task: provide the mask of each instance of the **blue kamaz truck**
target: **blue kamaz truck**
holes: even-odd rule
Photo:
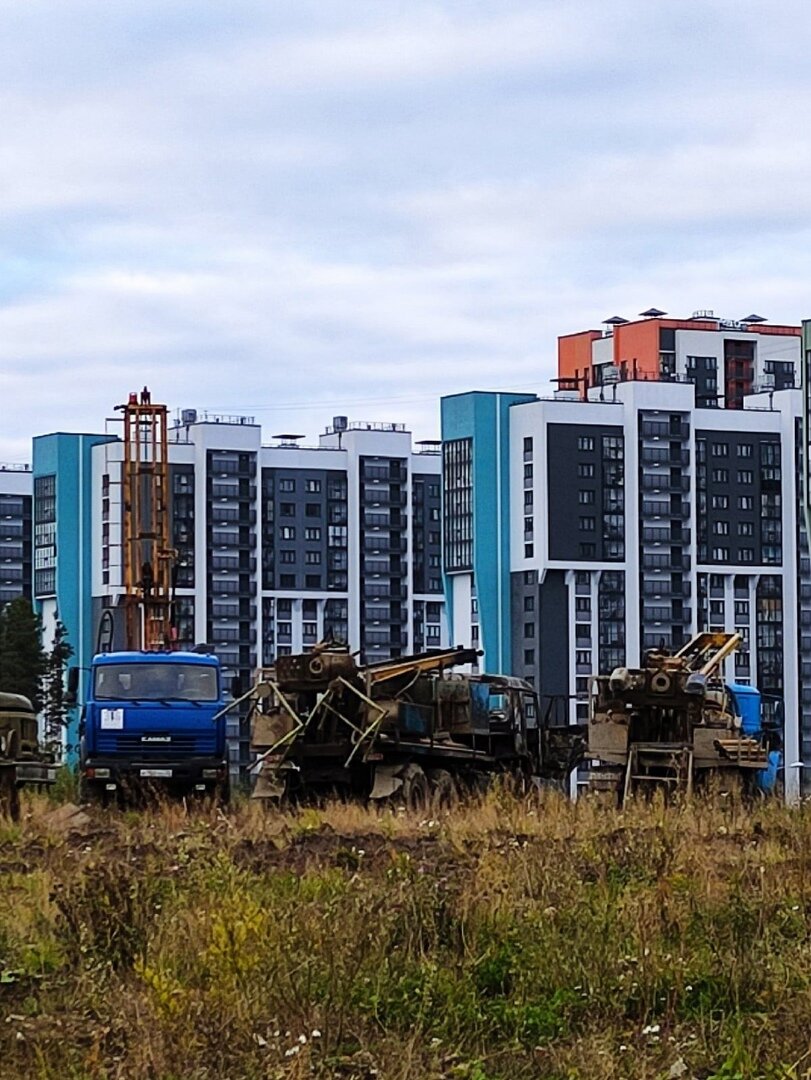
[[[121,801],[136,791],[161,789],[170,794],[210,794],[224,803],[229,799],[229,778],[225,736],[224,693],[219,662],[214,655],[194,652],[120,652],[101,653],[93,657],[81,731],[80,776],[84,797],[99,801]]]

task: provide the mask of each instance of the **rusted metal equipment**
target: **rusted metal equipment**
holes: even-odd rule
[[[545,741],[539,725],[538,698],[533,688],[523,680],[502,676],[453,673],[451,669],[475,662],[477,651],[459,647],[442,652],[424,653],[360,667],[347,649],[322,644],[309,653],[278,658],[274,666],[261,671],[251,695],[255,704],[251,745],[258,754],[254,794],[258,799],[331,790],[379,800],[397,794],[409,805],[424,803],[431,797],[446,801],[462,787],[500,772],[528,781],[533,777],[563,778],[574,766],[583,733],[571,728],[569,743],[545,755]]]
[[[131,393],[127,403],[116,408],[124,414],[124,457],[122,467],[122,551],[125,594],[126,648],[133,650],[164,650],[174,646],[173,592],[172,578],[175,553],[170,545],[171,524],[167,429],[168,411],[165,405],[152,403],[147,387],[139,394]]]
[[[714,772],[739,774],[745,785],[751,785],[757,775],[770,767],[769,744],[760,726],[760,697],[756,689],[723,681],[722,664],[741,644],[740,634],[700,633],[673,656],[660,652],[650,652],[642,669],[620,668],[592,679],[587,757],[599,763],[592,773],[594,789],[615,791],[620,801],[637,790],[659,787],[691,793],[696,782]]]
[[[4,813],[16,821],[20,815],[19,788],[25,784],[48,784],[54,782],[56,768],[53,755],[43,751],[38,740],[38,724],[36,715],[30,701],[21,694],[0,693],[0,814]]]

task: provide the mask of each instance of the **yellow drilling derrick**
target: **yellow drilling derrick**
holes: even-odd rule
[[[167,434],[167,406],[152,403],[149,391],[145,386],[140,395],[131,392],[127,403],[116,408],[124,413],[124,456],[122,468],[122,550],[127,649],[153,651],[173,648],[176,637],[173,609],[173,567],[176,553],[171,547],[171,519]]]

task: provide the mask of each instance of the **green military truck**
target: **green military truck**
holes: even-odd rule
[[[55,780],[56,767],[53,756],[43,752],[39,744],[37,716],[30,701],[25,696],[8,693],[0,693],[0,815],[6,815],[16,822],[20,815],[20,801],[19,790],[24,784],[47,785]]]

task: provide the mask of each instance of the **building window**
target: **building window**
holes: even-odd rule
[[[466,570],[472,568],[472,439],[466,438],[443,443],[443,476],[444,494],[443,505],[444,527],[444,560],[447,571]]]
[[[724,536],[729,535],[729,522],[724,520],[718,520],[713,522],[713,527],[712,531],[716,535]]]
[[[727,468],[723,468],[712,469],[712,479],[714,483],[725,484],[729,483],[729,473]]]
[[[310,565],[321,565],[321,552],[317,550],[313,551],[305,551],[305,564]]]
[[[534,494],[532,489],[528,489],[524,491],[524,505],[526,509],[533,508]]]
[[[525,622],[524,627],[524,637],[528,639],[534,638],[535,634],[535,624],[532,622]]]
[[[595,501],[595,490],[581,489],[578,494],[579,502],[582,505],[593,505]]]
[[[737,499],[737,505],[739,510],[748,511],[752,511],[754,508],[754,500],[753,496],[745,495],[739,495]]]
[[[595,531],[596,525],[596,520],[594,516],[582,515],[579,518],[579,529],[582,531],[587,531],[591,532]]]
[[[715,442],[711,444],[711,456],[716,457],[728,457],[729,447],[727,443],[721,443]]]
[[[533,665],[535,662],[535,649],[524,649],[524,661],[525,665]]]
[[[619,460],[624,458],[623,436],[612,436],[604,435],[602,438],[602,455],[605,460]]]
[[[296,536],[296,530],[294,526],[282,526],[280,529],[280,535],[282,540],[295,540]]]
[[[321,505],[318,503],[306,503],[305,508],[305,516],[310,517],[321,517]]]
[[[753,548],[743,547],[739,549],[739,559],[740,563],[754,563],[754,552]]]
[[[529,595],[524,597],[523,608],[525,612],[533,612],[535,608],[534,602],[535,596]]]
[[[318,479],[306,479],[304,486],[305,492],[310,493],[321,493],[321,481]]]
[[[729,497],[726,495],[713,495],[711,501],[712,508],[718,510],[727,510],[729,506]]]
[[[533,455],[533,439],[530,435],[523,438],[523,445],[524,459],[526,460]]]
[[[753,448],[752,444],[746,443],[742,443],[737,445],[737,456],[741,458],[751,458],[753,455]]]
[[[280,493],[294,493],[296,489],[296,484],[295,479],[279,479],[278,484],[278,489]]]
[[[320,527],[307,527],[304,531],[304,536],[305,540],[313,542],[321,540],[321,531]]]
[[[296,561],[296,554],[295,549],[282,549],[279,553],[280,564],[294,564]]]
[[[280,504],[280,517],[295,517],[295,504],[285,502]]]
[[[716,561],[727,561],[729,556],[729,547],[719,546],[712,549],[712,558]]]
[[[534,543],[526,543],[524,547],[524,556],[526,559],[530,559],[534,557]]]
[[[581,463],[578,464],[578,477],[582,479],[590,479],[595,477],[595,468],[593,463]]]
[[[737,527],[738,535],[743,536],[750,537],[754,535],[754,524],[750,521],[739,521]]]
[[[305,577],[305,587],[309,589],[321,589],[322,581],[321,576],[317,574],[307,574]]]
[[[577,442],[577,447],[579,451],[592,452],[594,451],[594,438],[591,436],[579,436]]]
[[[524,465],[524,479],[529,480],[533,479],[533,465],[530,463]]]
[[[596,554],[596,545],[593,543],[579,543],[579,554],[581,558],[595,558]]]

